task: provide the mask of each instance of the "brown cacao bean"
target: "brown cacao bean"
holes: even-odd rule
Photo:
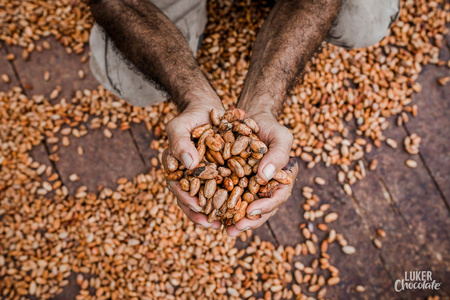
[[[183,191],[189,192],[190,190],[190,183],[187,179],[183,178],[178,182],[180,182],[180,186]]]
[[[212,199],[213,207],[214,209],[218,209],[222,207],[223,203],[224,204],[228,197],[228,192],[224,189],[221,189],[217,190]]]
[[[249,138],[246,136],[239,136],[234,143],[231,148],[231,154],[234,155],[238,155],[248,147],[249,142]]]
[[[201,183],[199,178],[193,178],[190,183],[190,189],[189,193],[191,197],[194,197],[198,192],[200,188]]]
[[[169,170],[165,170],[167,171],[164,171],[164,175],[167,181],[168,180],[173,181],[177,181],[181,179],[183,176],[183,171],[179,170],[172,172],[169,171]]]
[[[209,179],[208,181],[207,179],[204,185],[204,195],[206,198],[210,198],[213,197],[216,191],[217,184],[215,179]]]
[[[167,167],[170,172],[173,172],[177,170],[179,165],[178,161],[173,155],[169,154],[168,154],[166,159]]]
[[[265,154],[268,150],[267,146],[261,141],[253,140],[250,144],[251,150],[257,153]]]
[[[214,126],[219,126],[220,124],[220,118],[219,111],[217,109],[213,108],[210,113],[210,118]]]
[[[196,139],[201,137],[204,132],[212,128],[211,124],[205,124],[197,127],[193,130],[191,134],[192,138]]]
[[[245,176],[244,170],[241,164],[235,159],[229,159],[227,162],[228,167],[229,167],[232,172],[233,173],[240,178]]]
[[[246,124],[249,128],[250,126],[251,130],[255,133],[257,133],[261,130],[260,129],[257,123],[252,119],[247,117],[243,120],[244,124]]]
[[[227,206],[229,208],[233,208],[235,207],[237,202],[243,191],[243,189],[239,186],[235,186],[228,199]]]
[[[292,182],[292,178],[288,175],[286,171],[282,170],[277,171],[273,177],[274,180],[276,180],[282,184],[290,184]]]

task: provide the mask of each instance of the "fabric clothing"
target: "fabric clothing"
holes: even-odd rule
[[[165,95],[144,78],[142,74],[130,67],[131,63],[127,62],[125,57],[117,52],[112,41],[99,25],[95,23],[92,30],[90,38],[91,57],[90,62],[91,71],[99,82],[108,90],[133,105],[143,107],[155,104],[166,100]],[[341,9],[326,39],[330,43],[348,49],[367,47],[377,43],[385,36],[390,25],[397,19],[400,9],[400,0],[342,0]],[[151,0],[154,5],[161,9],[166,15],[182,32],[194,54],[197,52],[207,20],[206,0]]]

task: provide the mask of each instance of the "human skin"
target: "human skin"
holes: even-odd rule
[[[168,123],[166,129],[169,141],[169,147],[163,154],[163,165],[169,151],[189,169],[195,168],[199,162],[198,153],[190,139],[190,133],[195,127],[209,122],[209,111],[215,107],[220,113],[224,112],[221,101],[200,69],[190,48],[182,34],[170,20],[154,5],[149,1],[127,0],[91,0],[90,5],[93,17],[111,38],[116,48],[129,62],[138,71],[146,77],[148,81],[167,93],[180,112],[178,116]],[[289,91],[296,82],[304,67],[323,41],[339,11],[340,0],[278,0],[261,28],[254,45],[248,73],[237,107],[242,109],[260,125],[259,138],[268,145],[269,150],[262,160],[258,170],[259,177],[269,180],[274,174],[288,163],[293,137],[289,130],[278,123],[276,118]],[[248,214],[262,214],[261,219],[254,221],[245,218],[227,229],[228,235],[235,236],[245,230],[257,228],[275,214],[279,206],[287,201],[292,191],[293,184],[280,188],[272,198],[259,199],[250,204],[247,210]],[[182,191],[178,182],[169,181],[168,186],[178,199],[178,204],[190,220],[205,227],[220,228],[220,222],[208,223],[195,198]],[[289,171],[294,179],[298,172],[298,166],[294,163]]]

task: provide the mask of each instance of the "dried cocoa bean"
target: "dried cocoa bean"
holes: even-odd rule
[[[216,190],[217,184],[215,179],[209,179],[208,181],[207,179],[204,185],[203,192],[204,190],[204,195],[206,198],[210,198],[213,197],[216,192]]]
[[[288,184],[292,183],[292,178],[288,175],[286,171],[282,170],[277,171],[273,177],[273,179],[278,181],[279,183],[284,184]]]
[[[228,199],[227,203],[227,207],[229,208],[233,208],[235,207],[237,202],[243,191],[243,189],[239,186],[235,186]]]
[[[248,185],[248,179],[246,177],[242,177],[241,179],[240,177],[239,183],[238,185],[243,188],[246,188]]]
[[[219,126],[220,124],[220,118],[219,111],[217,109],[213,108],[210,113],[210,118],[214,126]]]
[[[265,154],[268,150],[267,146],[262,141],[254,140],[250,143],[251,150],[257,153]]]
[[[251,128],[251,129],[254,133],[258,133],[260,130],[260,129],[258,125],[253,119],[249,118],[245,118],[243,121],[247,126]]]
[[[256,176],[254,176],[250,178],[248,185],[248,189],[251,193],[256,194],[257,194],[260,188],[260,184],[256,181]]]
[[[227,177],[230,175],[231,175],[231,170],[229,168],[223,167],[219,167],[218,170],[220,176]]]
[[[207,166],[201,166],[194,169],[193,170],[193,175],[201,179],[213,179],[218,175],[218,171],[210,164]]]
[[[196,139],[201,137],[203,134],[203,133],[212,128],[211,124],[205,124],[197,127],[193,130],[191,134],[192,138]]]
[[[189,195],[192,197],[194,197],[198,192],[200,188],[201,183],[199,178],[193,178],[190,183],[190,188]]]
[[[172,172],[169,171],[169,170],[165,170],[167,171],[164,171],[164,175],[167,181],[168,180],[173,181],[177,181],[181,179],[183,176],[183,171],[179,170]]]
[[[238,185],[240,179],[236,174],[232,173],[230,176],[231,179],[234,185]]]
[[[223,138],[225,142],[235,143],[233,142],[235,142],[235,138],[234,134],[230,131],[226,131],[223,135]]]
[[[225,163],[224,159],[222,155],[219,151],[215,151],[211,149],[207,150],[217,163],[219,165],[224,165]]]
[[[261,187],[258,193],[258,196],[264,198],[271,198],[274,192],[279,188],[279,184],[277,181],[273,180],[266,185]]]
[[[234,155],[238,155],[248,147],[249,143],[249,138],[246,136],[239,136],[234,143],[231,148],[231,154]]]
[[[204,214],[208,215],[212,210],[213,209],[212,198],[210,199],[208,199],[206,204],[204,208]]]
[[[244,201],[250,204],[252,202],[255,200],[255,195],[253,193],[249,192],[245,192],[242,197],[243,201]]]
[[[223,203],[224,204],[228,197],[228,192],[224,189],[221,189],[217,190],[212,199],[213,207],[214,209],[218,209],[222,207]]]
[[[177,170],[179,165],[178,161],[173,155],[169,154],[168,153],[166,160],[167,165],[167,169],[171,172],[173,172]]]
[[[240,135],[248,136],[249,135],[253,132],[252,131],[250,127],[244,124],[237,121],[234,121],[233,124],[233,128],[232,130]]]
[[[198,205],[203,208],[203,206],[204,208],[207,202],[207,198],[204,195],[203,189],[200,189],[198,199]]]
[[[216,218],[218,211],[218,209],[215,209],[208,215],[207,220],[208,223],[212,223]]]
[[[229,167],[232,172],[233,173],[240,178],[245,176],[244,170],[241,164],[235,159],[229,159],[227,162],[228,167]]]
[[[224,178],[223,185],[224,188],[229,192],[231,192],[232,191],[234,187],[233,180],[231,178],[227,177],[228,178]]]
[[[232,155],[231,154],[231,149],[233,144],[231,142],[227,142],[224,147],[224,148],[222,152],[222,156],[224,160],[226,160],[230,159]]]
[[[242,201],[240,205],[239,209],[234,216],[233,220],[235,224],[236,223],[240,221],[240,220],[244,218],[246,214],[246,210],[248,205],[248,203],[244,201]]]
[[[180,186],[183,191],[189,192],[190,190],[190,183],[187,179],[183,178],[181,180],[180,178],[179,184],[180,182]]]

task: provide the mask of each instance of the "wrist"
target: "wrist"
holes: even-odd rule
[[[186,102],[188,103],[184,109],[180,112],[195,110],[201,110],[206,111],[209,113],[213,108],[217,109],[219,113],[223,114],[225,111],[223,107],[223,105],[221,101],[216,94],[207,94],[202,95],[198,96],[195,96],[191,98]]]
[[[250,97],[242,96],[237,105],[237,108],[244,110],[248,116],[254,119],[256,118],[261,119],[263,118],[276,119],[274,108],[277,100],[274,99],[266,95],[258,95],[254,97]]]

